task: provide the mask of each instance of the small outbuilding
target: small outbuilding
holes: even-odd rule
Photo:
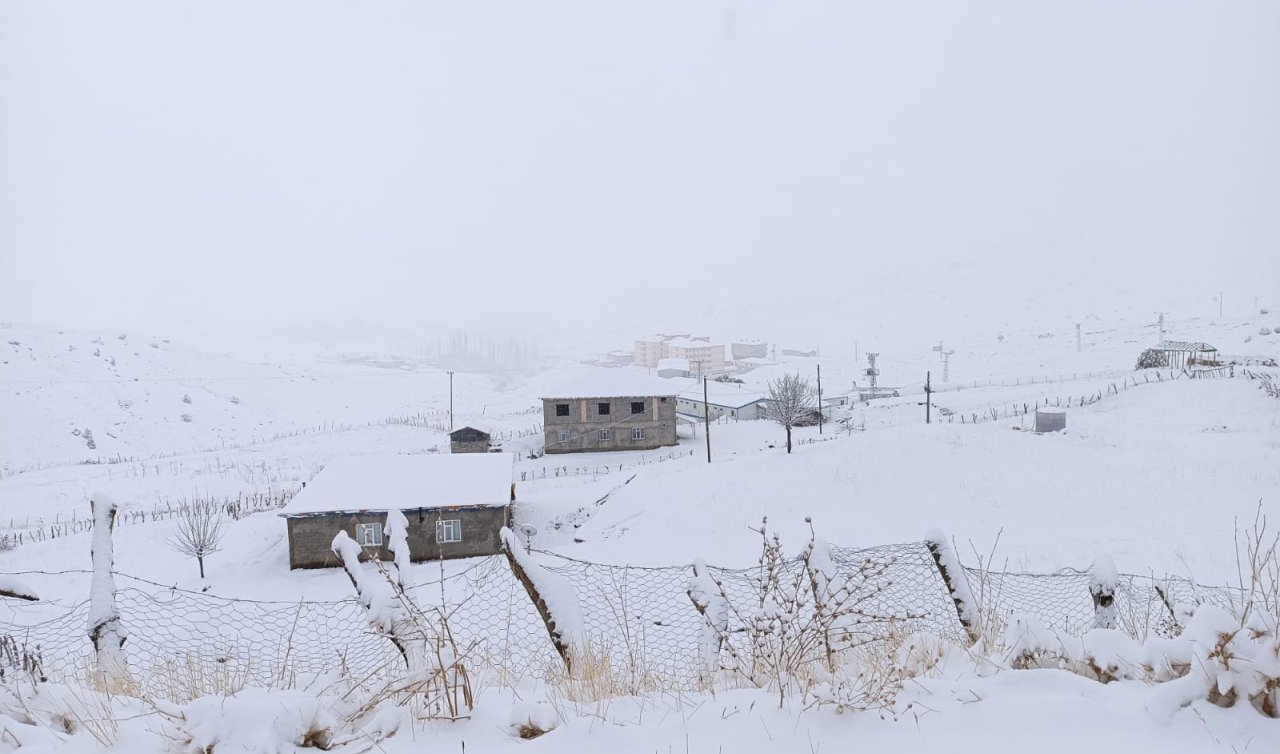
[[[490,449],[490,434],[481,430],[468,426],[449,432],[450,444],[450,452],[454,454],[467,453],[487,453]]]
[[[1217,365],[1219,361],[1218,349],[1204,342],[1168,341],[1163,341],[1155,348],[1165,355],[1168,366],[1172,368],[1181,368],[1197,364]]]
[[[408,542],[412,561],[491,555],[500,552],[500,530],[509,524],[511,504],[515,501],[511,456],[506,454],[442,455],[389,455],[340,458],[329,462],[279,513],[287,523],[290,568],[317,568],[341,565],[331,549],[333,538],[343,530],[362,548],[362,559],[393,560],[384,532],[388,510],[401,510],[408,521]]]
[[[1035,433],[1042,433],[1062,431],[1066,429],[1066,410],[1059,407],[1045,407],[1035,410]]]

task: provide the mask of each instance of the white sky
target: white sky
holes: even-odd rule
[[[713,322],[723,330],[854,330],[890,319],[1010,321],[1176,305],[1194,314],[1216,313],[1217,290],[1242,314],[1256,296],[1280,304],[1280,2],[729,2],[306,2],[7,2],[0,5],[0,318],[94,324],[198,320],[240,323],[389,322],[447,330],[470,323],[564,336],[586,326],[643,332]]]

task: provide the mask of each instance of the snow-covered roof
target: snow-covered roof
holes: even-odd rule
[[[683,348],[687,349],[692,348],[709,348],[718,345],[709,342],[688,338],[672,338],[666,344],[671,347]]]
[[[688,359],[676,358],[665,358],[658,360],[656,368],[660,370],[667,369],[675,369],[687,371],[691,368]]]
[[[1206,343],[1202,342],[1172,341],[1164,341],[1158,346],[1158,350],[1187,351],[1201,352],[1208,351],[1216,351],[1216,348]]]
[[[744,388],[734,383],[726,383],[714,381],[708,381],[706,399],[709,404],[725,408],[738,409],[766,399],[765,394]],[[679,398],[700,403],[704,400],[703,386],[699,382],[696,386],[688,388],[679,394]]]
[[[672,396],[678,391],[672,387],[671,381],[628,367],[600,368],[584,370],[563,382],[550,386],[542,396],[543,400],[550,399],[624,397]]]
[[[282,509],[281,515],[289,516],[348,511],[410,510],[424,508],[462,506],[503,506],[509,504],[513,474],[511,456],[506,454],[447,454],[443,455],[377,455],[339,458],[328,462],[317,476]]]

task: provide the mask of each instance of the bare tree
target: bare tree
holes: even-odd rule
[[[178,553],[193,557],[198,560],[201,579],[205,577],[203,561],[205,557],[219,550],[224,533],[222,512],[216,505],[206,504],[193,504],[181,511],[177,519],[177,527],[168,541],[169,547]]]
[[[815,410],[814,391],[807,379],[796,373],[789,373],[768,383],[769,397],[767,408],[768,418],[782,425],[786,431],[787,452],[792,453],[792,428],[812,418]]]

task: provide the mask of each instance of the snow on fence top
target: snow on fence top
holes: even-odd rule
[[[376,511],[463,506],[504,506],[510,503],[513,477],[511,456],[507,454],[451,454],[447,455],[389,455],[340,458],[327,463],[320,473],[281,510],[285,517],[337,512]]]
[[[543,399],[553,399],[625,397],[675,396],[679,389],[671,380],[652,376],[646,373],[625,367],[591,369],[574,378],[550,387]]]

